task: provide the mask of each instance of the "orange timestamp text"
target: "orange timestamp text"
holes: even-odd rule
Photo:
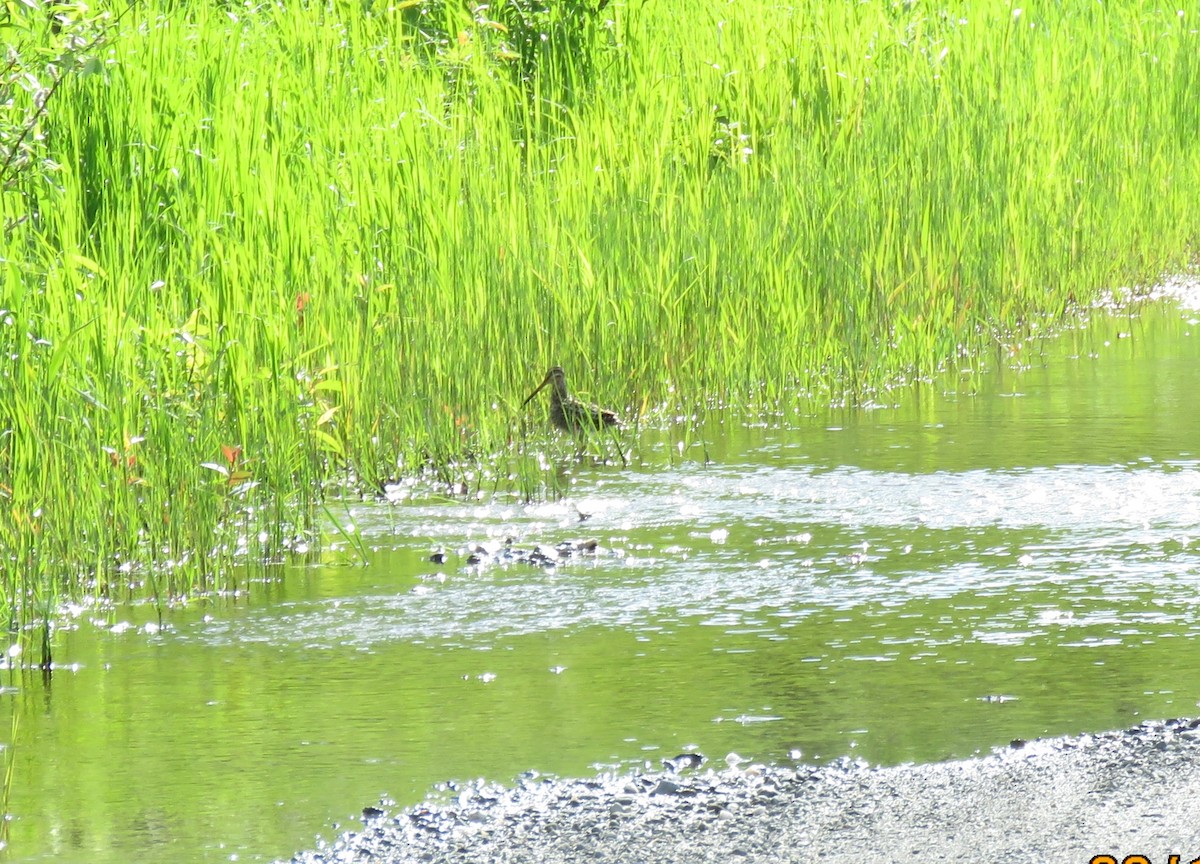
[[[1152,859],[1148,856],[1137,854],[1129,855],[1122,858],[1107,854],[1093,855],[1088,864],[1153,864]],[[1166,859],[1166,864],[1200,864],[1200,856],[1185,862],[1181,854],[1169,854]]]

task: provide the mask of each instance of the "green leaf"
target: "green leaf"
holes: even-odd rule
[[[78,333],[95,322],[98,318],[94,317],[75,329],[63,339],[55,347],[47,367],[46,374],[48,382],[57,382],[59,374],[67,356],[67,348]]]
[[[341,443],[336,439],[327,433],[321,430],[314,430],[315,437],[325,446],[322,448],[335,453],[340,456],[344,456],[344,449]]]
[[[96,262],[88,257],[77,254],[68,254],[66,257],[69,262],[98,275],[105,276],[107,275],[102,267]]]

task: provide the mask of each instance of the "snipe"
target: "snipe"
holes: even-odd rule
[[[543,389],[548,385],[552,385],[550,411],[550,418],[552,425],[561,430],[577,433],[587,430],[619,425],[616,412],[577,400],[569,394],[563,369],[559,365],[550,369],[541,383],[522,403],[523,408]]]

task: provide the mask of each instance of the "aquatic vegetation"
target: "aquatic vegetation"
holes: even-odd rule
[[[1014,10],[1008,3],[980,3],[966,19],[909,5],[820,2],[793,9],[753,3],[607,6],[581,20],[529,4],[504,21],[452,4],[137,5],[119,20],[97,73],[62,86],[41,125],[52,169],[0,197],[0,534],[5,609],[51,609],[62,592],[173,594],[223,586],[229,560],[271,561],[319,541],[320,500],[332,479],[366,490],[423,470],[476,490],[483,472],[535,495],[560,481],[534,450],[564,445],[520,435],[519,398],[544,367],[562,362],[598,401],[636,419],[622,435],[633,449],[640,418],[698,417],[712,404],[785,413],[814,399],[848,398],[901,376],[927,374],[1118,285],[1138,284],[1183,263],[1195,244],[1200,180],[1199,19],[1146,4]]]

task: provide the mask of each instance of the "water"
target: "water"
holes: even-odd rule
[[[38,677],[5,672],[0,730],[18,721],[7,861],[259,861],[285,857],[382,796],[410,804],[440,780],[483,776],[508,782],[526,769],[575,776],[651,764],[695,746],[716,761],[731,753],[767,762],[819,761],[847,755],[878,763],[936,760],[982,752],[1013,739],[1117,728],[1148,718],[1196,714],[1200,690],[1200,440],[1193,403],[1200,386],[1200,346],[1193,312],[1163,302],[999,354],[992,372],[893,393],[885,405],[816,413],[786,427],[713,419],[679,459],[669,433],[644,438],[640,467],[576,467],[571,495],[557,503],[415,501],[352,507],[349,515],[374,551],[369,567],[299,565],[240,599],[171,612],[161,628],[145,606],[105,615],[81,608],[56,638],[56,660],[66,665],[46,688]],[[551,570],[522,565],[469,568],[458,551],[470,543],[507,537],[521,546],[595,538],[599,551]],[[438,547],[450,552],[443,565],[428,560]]]

